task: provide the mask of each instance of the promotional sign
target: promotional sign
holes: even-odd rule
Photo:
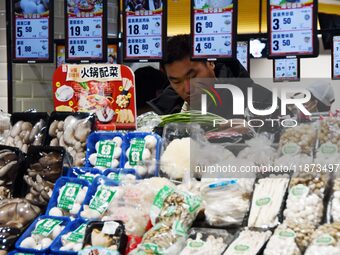
[[[300,62],[298,58],[287,58],[283,59],[274,59],[274,82],[291,81],[299,81],[300,79]]]
[[[192,47],[192,59],[207,59],[214,60],[226,58],[232,58],[236,56],[236,43],[235,36],[237,32],[236,30],[237,16],[237,1],[229,0],[222,0],[218,1],[212,0],[191,0],[191,25]]]
[[[65,22],[66,58],[67,62],[106,62],[106,39],[107,35],[106,20],[107,0],[65,0]]]
[[[161,0],[138,1],[124,0],[123,11],[124,39],[124,61],[141,61],[158,60],[162,59],[164,49],[165,39],[167,34],[166,29],[166,6],[165,1]]]
[[[340,36],[334,36],[333,39],[332,56],[332,78],[335,79],[340,79]]]
[[[97,128],[100,130],[130,130],[136,128],[136,116],[135,83],[133,71],[128,67],[123,65],[107,64],[79,65],[70,65],[64,64],[55,71],[53,79],[53,85],[54,105],[56,111],[89,112],[95,113],[97,117]]]
[[[13,50],[13,62],[26,63],[53,62],[53,23],[52,25],[53,17],[53,0],[46,0],[34,1],[34,3],[24,0],[12,0],[13,18],[13,41],[14,45]]]
[[[317,0],[268,0],[268,28],[270,44],[269,55],[270,58],[289,56],[312,57],[316,56],[318,52],[317,45]]]
[[[110,64],[115,64],[119,63],[118,58],[119,60],[119,54],[118,44],[108,44],[107,49],[107,63]],[[65,46],[62,44],[57,44],[56,47],[56,66],[58,67],[66,63],[65,60]]]
[[[250,71],[250,64],[249,47],[249,43],[245,41],[241,41],[237,42],[237,58],[239,61],[248,72]]]

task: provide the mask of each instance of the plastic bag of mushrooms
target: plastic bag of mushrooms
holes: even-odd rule
[[[87,138],[94,128],[94,116],[87,113],[56,112],[53,112],[49,120],[47,137],[45,141],[45,145],[54,146],[59,146],[64,147],[67,152],[72,156],[73,160],[73,166],[83,166],[85,161],[86,142]]]

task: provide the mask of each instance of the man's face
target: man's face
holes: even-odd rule
[[[216,66],[211,62],[207,62],[191,61],[189,57],[185,58],[185,59],[173,62],[173,63],[165,65],[165,70],[171,85],[178,95],[184,100],[190,104],[190,94],[194,94],[194,91],[190,91],[190,79],[195,78],[215,78],[214,67]]]

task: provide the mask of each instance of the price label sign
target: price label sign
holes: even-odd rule
[[[317,1],[315,0],[268,0],[268,26],[270,45],[269,56],[270,58],[290,56],[310,57],[317,56],[317,49]]]
[[[26,1],[22,0],[12,0],[13,18],[13,40],[15,47],[13,47],[13,62],[17,62],[21,63],[28,62],[53,62],[53,27],[52,23],[53,19],[53,1],[41,1],[41,3],[32,5]]]
[[[333,39],[332,56],[332,78],[335,79],[340,79],[340,36],[334,36]]]
[[[244,41],[244,42],[239,41],[238,43],[237,41],[237,58],[244,68],[249,72],[250,68],[250,63],[249,58],[250,60],[249,51],[249,43]]]
[[[161,0],[147,1],[138,1],[124,0],[124,10],[123,14],[124,20],[124,60],[129,61],[158,60],[162,59],[163,48],[165,43],[164,38],[166,38],[166,8],[165,1]]]
[[[66,27],[65,29],[66,33],[66,50],[65,54],[67,62],[105,62],[107,54],[106,49],[106,37],[107,33],[106,22],[106,17],[107,1],[103,0],[81,0],[77,1],[71,0],[65,0],[65,14],[66,19],[65,23]]]
[[[235,36],[236,32],[237,10],[236,1],[230,0],[213,1],[201,0],[192,0],[191,11],[191,24],[192,46],[192,59],[215,59],[232,58],[236,56],[236,45]]]
[[[274,62],[274,81],[276,82],[291,81],[299,81],[300,79],[300,63],[298,58],[287,58],[283,59],[275,59]]]

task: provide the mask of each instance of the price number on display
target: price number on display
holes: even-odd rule
[[[129,32],[129,34],[135,35],[139,35],[140,33],[140,31],[147,31],[149,29],[149,25],[148,24],[144,24],[140,25],[136,24],[134,25],[130,25],[128,26]]]
[[[198,43],[196,47],[195,48],[195,49],[197,53],[201,53],[202,51],[202,46],[205,50],[210,49],[212,48],[212,43],[205,43],[204,42],[203,47],[201,43]]]
[[[197,22],[195,28],[196,26],[196,33],[202,33],[203,29],[203,24],[201,22]],[[213,22],[209,21],[204,23],[205,24],[204,26],[206,29],[211,28],[213,28]]]
[[[88,26],[81,26],[83,27],[77,26],[71,26],[70,29],[70,36],[74,37],[75,36],[81,36],[81,31],[85,32],[89,32],[90,31],[90,27]]]

